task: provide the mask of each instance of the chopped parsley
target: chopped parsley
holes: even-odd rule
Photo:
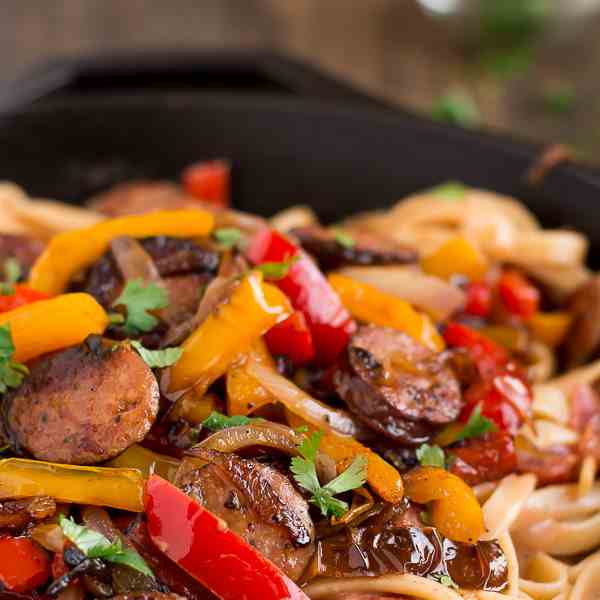
[[[461,90],[451,91],[441,96],[434,104],[431,111],[431,115],[434,120],[444,122],[450,123],[467,128],[473,128],[478,126],[481,122],[481,116],[477,106],[471,97]]]
[[[334,233],[335,237],[335,241],[341,246],[345,248],[349,249],[354,247],[356,243],[354,239],[349,235],[343,231],[338,229]]]
[[[367,458],[364,454],[356,457],[346,470],[341,473],[334,479],[324,486],[320,484],[316,469],[316,462],[319,446],[323,436],[323,432],[316,432],[306,438],[298,448],[301,456],[292,458],[290,467],[296,481],[300,486],[312,494],[310,502],[319,508],[323,516],[331,516],[342,517],[349,509],[348,504],[334,496],[360,487],[365,483],[367,474]]]
[[[278,280],[286,277],[292,265],[296,263],[299,259],[299,256],[295,256],[287,260],[279,262],[267,262],[257,265],[255,268],[261,272],[266,279]]]
[[[29,372],[26,366],[20,363],[14,362],[12,359],[15,351],[15,347],[12,338],[10,324],[0,325],[0,394],[6,393],[9,388],[16,388],[20,386],[24,378]]]
[[[158,319],[147,311],[162,309],[168,305],[168,294],[164,289],[153,283],[145,285],[142,279],[135,279],[127,281],[119,297],[114,301],[113,306],[122,306],[126,308],[127,312],[125,319],[124,326],[125,332],[129,335],[134,335],[143,332],[151,331],[158,323]]]
[[[449,575],[439,572],[433,572],[428,575],[428,579],[429,578],[445,586],[458,591],[459,587]]]
[[[246,425],[255,422],[264,420],[261,418],[252,418],[241,415],[228,416],[218,412],[214,411],[200,424],[205,428],[215,431],[217,431],[233,427]]]
[[[427,194],[444,201],[451,202],[460,201],[464,199],[469,188],[460,182],[454,181],[449,181],[427,190]]]
[[[214,231],[213,236],[218,243],[225,248],[228,249],[232,248],[241,242],[243,238],[243,234],[238,228],[232,227],[224,227],[218,229]]]
[[[416,456],[419,461],[420,465],[424,467],[429,466],[443,468],[445,468],[445,455],[443,449],[436,445],[431,446],[431,445],[424,443],[416,451]]]
[[[485,417],[481,413],[481,406],[479,403],[472,412],[465,426],[458,434],[456,438],[456,441],[479,437],[487,432],[496,430],[496,426],[493,421]]]
[[[154,575],[144,560],[135,550],[123,546],[122,540],[118,538],[115,542],[111,542],[104,535],[89,528],[78,524],[61,514],[58,521],[64,535],[88,558],[99,558],[109,562],[125,565],[140,572],[145,575],[154,578]]]
[[[139,341],[131,340],[130,344],[138,353],[150,368],[163,368],[171,366],[177,362],[183,353],[183,349],[180,347],[171,347],[158,350],[151,350],[144,347]]]
[[[293,429],[297,433],[308,433],[309,429],[307,425],[301,425]]]
[[[546,110],[555,114],[565,114],[570,112],[573,110],[575,99],[575,92],[571,87],[564,85],[545,92],[543,99]]]
[[[4,279],[0,284],[0,295],[11,295],[15,293],[15,289],[14,285],[18,282],[22,274],[22,270],[19,262],[14,258],[9,258],[4,261],[3,269]]]

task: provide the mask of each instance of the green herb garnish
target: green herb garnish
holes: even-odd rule
[[[572,112],[575,100],[575,92],[570,86],[561,86],[549,91],[545,93],[543,98],[545,107],[548,111],[557,114],[563,114]]]
[[[114,301],[113,306],[124,306],[127,311],[124,326],[125,332],[129,335],[134,335],[143,332],[151,331],[158,323],[158,319],[147,311],[165,308],[168,304],[168,295],[166,290],[153,283],[145,285],[142,279],[128,280],[119,297]]]
[[[221,245],[227,249],[229,249],[235,246],[242,240],[243,236],[242,232],[238,228],[230,227],[224,227],[218,229],[214,231],[213,236]]]
[[[467,128],[473,128],[478,126],[481,122],[481,116],[476,104],[471,97],[462,91],[450,91],[439,98],[434,104],[432,108],[431,115],[434,120],[451,123],[457,125]]]
[[[64,535],[89,558],[99,558],[105,561],[129,566],[147,576],[154,578],[154,575],[142,557],[133,549],[124,547],[120,537],[113,543],[103,535],[89,528],[75,523],[73,519],[67,518],[61,514],[58,521]]]
[[[29,372],[28,368],[24,365],[13,361],[12,358],[14,354],[15,348],[12,338],[10,324],[0,325],[0,394],[6,393],[9,388],[16,388],[20,386],[24,378]]]
[[[460,182],[454,181],[450,181],[434,187],[426,191],[426,193],[440,200],[451,202],[460,201],[464,199],[469,188]]]
[[[16,258],[9,258],[4,261],[3,269],[4,275],[4,280],[0,284],[0,295],[11,295],[15,293],[15,289],[14,284],[18,282],[22,274],[22,270],[20,264]]]
[[[354,239],[349,235],[343,231],[338,229],[334,233],[335,237],[335,241],[341,246],[345,248],[349,249],[354,247],[356,243]]]
[[[291,470],[297,483],[313,495],[310,502],[319,508],[323,516],[333,515],[340,518],[349,510],[348,504],[334,496],[360,487],[365,483],[367,474],[367,458],[364,454],[356,457],[346,470],[341,473],[334,479],[324,486],[320,484],[316,470],[316,462],[319,445],[324,434],[320,431],[306,438],[298,448],[301,456],[292,458],[291,465]]]
[[[453,589],[458,591],[459,587],[449,575],[443,573],[437,572],[433,572],[428,575],[428,579],[429,578],[445,586]]]
[[[279,262],[266,262],[256,266],[255,268],[261,272],[266,279],[278,280],[286,277],[292,265],[296,263],[299,259],[299,256],[295,256],[287,260]]]
[[[472,412],[465,426],[458,434],[456,438],[456,441],[479,437],[487,432],[496,430],[496,426],[493,421],[481,415],[481,406],[479,403]]]
[[[158,350],[151,350],[144,347],[139,341],[131,340],[130,344],[138,353],[150,368],[163,368],[171,366],[177,362],[183,353],[183,349],[180,347],[171,347]]]
[[[241,415],[228,416],[218,412],[214,411],[200,424],[205,428],[215,431],[226,429],[233,427],[246,425],[254,422],[263,421],[263,418],[252,418]]]
[[[416,451],[416,456],[419,461],[420,465],[424,467],[429,466],[443,468],[445,468],[445,454],[441,447],[424,443]]]

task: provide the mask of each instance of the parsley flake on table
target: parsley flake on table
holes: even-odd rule
[[[4,277],[2,282],[0,282],[0,295],[11,295],[15,293],[15,289],[14,285],[18,282],[22,274],[22,270],[20,264],[16,258],[9,258],[4,261],[3,270]]]
[[[428,444],[424,443],[416,451],[416,456],[419,461],[420,465],[424,467],[429,466],[443,468],[445,468],[445,454],[441,447],[434,445],[432,446]]]
[[[164,368],[174,365],[179,359],[183,353],[183,349],[180,347],[170,347],[158,350],[151,350],[144,347],[139,341],[131,340],[129,343],[137,352],[150,368]]]
[[[320,484],[316,469],[316,462],[319,446],[323,435],[322,431],[307,437],[297,449],[301,456],[292,458],[290,467],[296,481],[300,486],[312,494],[310,502],[319,508],[323,516],[329,516],[342,517],[349,509],[348,504],[334,496],[360,487],[365,483],[367,474],[367,458],[364,454],[356,457],[346,470],[341,473],[334,479],[324,486]]]
[[[64,535],[88,558],[99,558],[109,562],[126,565],[154,579],[154,575],[144,560],[135,550],[123,546],[122,540],[119,538],[113,543],[99,532],[78,524],[71,518],[67,518],[61,514],[58,521]]]
[[[472,412],[465,426],[458,434],[456,438],[456,441],[479,437],[487,432],[496,430],[496,426],[493,421],[485,417],[481,413],[481,405],[478,404]]]
[[[125,332],[129,335],[151,331],[158,323],[158,319],[147,311],[165,308],[168,304],[168,293],[164,289],[153,283],[145,285],[142,279],[133,279],[127,281],[119,297],[114,301],[113,306],[122,306],[126,308],[127,313],[125,319],[124,326]]]
[[[252,418],[241,415],[228,416],[218,412],[214,411],[200,424],[205,428],[216,431],[238,426],[246,425],[253,422],[262,421],[262,418]]]
[[[12,359],[15,351],[15,347],[12,338],[10,324],[0,325],[0,394],[6,393],[9,388],[16,388],[20,386],[24,378],[29,372],[26,366],[20,363],[14,362]]]

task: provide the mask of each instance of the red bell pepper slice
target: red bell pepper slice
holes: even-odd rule
[[[509,312],[523,319],[529,319],[537,312],[539,307],[540,295],[538,289],[529,282],[522,274],[517,271],[511,270],[505,270],[500,278],[498,286],[499,294],[503,304]]]
[[[182,174],[182,181],[185,191],[191,195],[199,199],[219,207],[227,208],[230,203],[230,165],[227,161],[219,160],[210,161],[194,163],[185,169]]]
[[[282,322],[276,325],[267,332],[264,337],[271,355],[281,355],[289,357],[295,366],[300,366],[311,362],[315,356],[314,346],[312,336],[303,313],[299,311],[295,311],[292,315]]]
[[[0,583],[5,586],[8,590],[21,593],[26,593],[45,583],[49,578],[51,573],[49,557],[45,551],[30,538],[5,536],[0,538]]]
[[[484,282],[470,282],[466,289],[466,301],[464,310],[467,314],[480,317],[486,317],[491,313],[493,295],[491,286]]]
[[[153,542],[162,552],[222,600],[308,600],[306,595],[274,565],[238,536],[229,530],[225,522],[214,515],[170,483],[156,475],[151,475],[146,486],[145,509],[148,521],[148,531]]]
[[[33,289],[25,284],[16,284],[14,287],[14,293],[7,295],[0,295],[0,312],[6,312],[17,308],[24,305],[49,298],[47,294]]]
[[[286,275],[274,283],[287,295],[295,309],[303,312],[313,339],[316,362],[322,365],[332,364],[346,347],[350,337],[356,328],[356,324],[323,274],[312,260],[300,252],[300,249],[275,230],[264,229],[253,238],[247,250],[247,258],[254,264],[285,262],[295,257],[299,258],[290,267]]]

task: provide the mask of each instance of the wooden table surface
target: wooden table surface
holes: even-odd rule
[[[600,128],[597,123],[600,112],[600,18],[589,18],[581,30],[543,43],[535,50],[535,63],[526,71],[508,78],[499,78],[468,61],[451,28],[424,15],[414,0],[174,0],[167,2],[158,0],[4,0],[0,8],[0,83],[13,77],[35,62],[57,54],[114,50],[176,48],[240,48],[270,47],[294,54],[351,81],[362,88],[402,106],[427,113],[439,98],[451,89],[460,88],[474,99],[482,116],[483,125],[524,137],[549,142],[558,141],[571,144],[589,160],[600,162]],[[548,91],[565,84],[574,90],[574,100],[565,112],[553,112],[546,107],[543,99]]]

